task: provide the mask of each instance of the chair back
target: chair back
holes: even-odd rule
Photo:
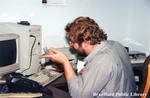
[[[148,97],[150,94],[149,95],[150,91],[150,54],[146,59],[144,63],[142,74],[142,84],[140,88],[139,89],[139,93],[147,94],[145,95],[147,96],[141,96],[141,98],[150,98],[150,97]]]

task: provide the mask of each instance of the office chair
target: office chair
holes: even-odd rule
[[[143,74],[142,77],[142,84],[140,88],[139,86],[139,93],[147,94],[145,95],[147,96],[142,96],[139,98],[150,98],[150,54],[146,59],[144,63],[142,74]]]

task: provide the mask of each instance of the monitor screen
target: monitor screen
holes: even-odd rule
[[[16,44],[16,40],[15,39],[11,39],[11,40],[0,41],[0,67],[3,67],[8,65],[13,64],[16,62],[16,53],[17,55],[16,50],[17,52]]]
[[[18,68],[19,70],[19,36],[15,34],[0,34],[0,76],[2,76],[8,73],[15,72]]]

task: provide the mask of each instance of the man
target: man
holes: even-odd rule
[[[70,23],[66,26],[67,38],[70,44],[79,54],[87,56],[86,57],[84,61],[85,63],[85,67],[83,70],[82,75],[76,75],[72,67],[72,66],[66,56],[62,53],[60,51],[54,50],[49,51],[49,54],[46,54],[42,55],[42,57],[51,59],[54,62],[60,63],[64,66],[64,70],[70,93],[72,97],[73,98],[115,98],[119,96],[118,98],[131,98],[130,93],[135,92],[135,83],[133,74],[128,56],[128,54],[126,50],[122,45],[117,42],[113,41],[107,41],[107,36],[94,20],[88,17],[79,17],[76,19],[71,23]]]

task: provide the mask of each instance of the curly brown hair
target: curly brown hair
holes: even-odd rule
[[[66,36],[69,41],[73,41],[71,40],[72,38],[75,43],[76,41],[79,45],[84,41],[90,41],[90,43],[91,45],[100,44],[101,41],[106,40],[107,40],[107,34],[105,34],[105,33],[94,20],[88,17],[81,17],[83,16],[76,18],[72,23],[68,23],[66,26],[65,31],[67,32]]]

